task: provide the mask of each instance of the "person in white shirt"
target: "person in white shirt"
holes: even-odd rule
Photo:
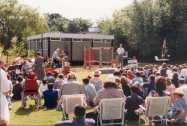
[[[10,114],[8,106],[8,102],[6,98],[6,95],[7,97],[9,93],[10,95],[10,91],[11,92],[8,84],[7,73],[2,69],[3,65],[1,64],[3,64],[1,60],[0,63],[0,125],[9,125],[10,119]]]
[[[13,87],[13,86],[10,75],[7,75],[7,80],[8,78],[7,82],[9,89],[10,92],[9,93],[6,97],[8,102],[9,108],[10,110],[12,106],[11,107],[12,103],[11,101],[13,94],[12,95]]]
[[[43,97],[43,91],[44,93],[47,89],[48,91],[47,80],[42,80],[42,82],[39,87],[39,91],[40,97]]]
[[[86,78],[81,81],[83,81],[84,89],[86,97],[87,104],[90,106],[94,106],[94,102],[93,101],[97,93],[94,85],[90,83],[88,78]]]
[[[187,79],[187,67],[185,66],[181,69],[180,76],[186,77],[184,78]]]
[[[121,46],[123,45],[121,43],[119,48],[117,48],[116,53],[117,53],[118,61],[120,67],[123,68],[123,64],[124,60],[123,62],[123,57],[125,53],[125,49]]]

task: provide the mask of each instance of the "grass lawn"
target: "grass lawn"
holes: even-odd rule
[[[45,111],[42,109],[38,111],[35,111],[34,107],[33,109],[34,102],[30,100],[29,101],[28,105],[32,105],[30,106],[28,106],[28,108],[24,110],[18,108],[22,105],[21,104],[20,102],[15,102],[13,103],[13,107],[11,111],[11,126],[53,126],[54,123],[61,120],[62,119],[62,115],[61,112],[55,110],[49,110]],[[83,78],[90,74],[93,74],[93,70],[87,70],[80,68],[74,68],[72,71],[75,73],[79,81]],[[101,78],[105,78],[105,76],[104,76]]]
[[[29,107],[25,109],[19,109],[19,108],[21,104],[20,102],[15,102],[13,103],[13,107],[11,111],[11,126],[53,126],[55,122],[60,121],[62,119],[62,115],[61,112],[54,110],[56,109],[50,110],[45,111],[44,109],[40,109],[39,111],[35,111],[34,107],[33,109],[34,102],[30,101],[29,102]],[[128,123],[128,126],[137,126],[138,124],[138,122],[132,122]]]
[[[46,110],[41,109],[38,111],[34,111],[36,110],[32,107],[34,106],[30,106],[24,110],[19,108],[21,104],[20,102],[14,102],[13,105],[13,107],[11,111],[11,126],[51,126],[56,122],[60,120],[61,120],[62,116],[61,117],[61,112],[55,110],[50,110],[44,111]],[[30,101],[29,100],[29,105],[34,105],[34,102]]]

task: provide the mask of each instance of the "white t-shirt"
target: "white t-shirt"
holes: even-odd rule
[[[187,78],[187,68],[185,68],[181,70],[180,76],[182,76],[186,78]]]
[[[125,52],[124,48],[120,47],[117,49],[117,54],[119,55],[123,55]]]
[[[8,92],[10,89],[9,84],[9,80],[7,78],[7,73],[3,70],[0,68],[0,87],[1,85],[0,89],[0,93]]]
[[[43,92],[49,89],[48,88],[47,83],[46,85],[42,84],[40,84],[39,88],[39,92],[40,96],[43,96]]]
[[[4,120],[9,123],[10,114],[9,112],[8,103],[6,98],[4,94],[2,93],[8,92],[10,89],[9,85],[8,82],[9,84],[7,77],[7,73],[3,70],[0,68],[0,119]]]

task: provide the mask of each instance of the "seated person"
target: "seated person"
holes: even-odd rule
[[[21,107],[21,108],[25,108],[26,106],[27,98],[28,96],[35,101],[35,104],[38,109],[39,105],[39,94],[38,89],[39,85],[37,81],[37,77],[35,73],[34,72],[30,72],[28,76],[28,77],[23,84],[22,100]]]
[[[144,103],[143,98],[138,95],[138,93],[139,89],[136,87],[131,87],[131,96],[127,97],[125,108],[127,109],[126,118],[128,120],[138,120],[138,116],[135,112],[135,110],[139,108],[139,104],[140,105]]]
[[[39,87],[39,91],[40,97],[43,97],[43,93],[47,90],[48,90],[47,80],[42,80],[42,82]]]
[[[96,95],[96,90],[94,85],[90,83],[88,78],[86,78],[82,80],[84,85],[85,94],[86,96],[86,100],[88,105],[93,106],[94,105],[93,100]]]
[[[72,73],[68,74],[67,81],[67,82],[62,85],[62,89],[60,90],[62,90],[62,94],[60,95],[65,95],[80,94],[84,94],[84,89],[83,85],[82,85],[78,82],[76,77],[75,74]]]
[[[53,89],[53,85],[54,84],[50,83],[48,85],[48,90],[47,90],[43,93],[44,99],[44,105],[46,108],[47,109],[55,108],[57,105],[58,96],[58,92],[54,90]]]
[[[95,71],[94,73],[94,77],[90,79],[90,83],[92,83],[94,85],[97,92],[103,88],[103,83],[100,77],[101,72],[99,71]]]
[[[137,76],[132,80],[132,84],[136,84],[143,85],[144,81],[143,83],[143,78],[141,76],[140,72],[137,72],[135,75]]]
[[[125,101],[126,98],[124,94],[122,89],[119,89],[116,83],[112,81],[108,81],[104,83],[104,89],[101,89],[97,94],[94,100],[94,104],[97,105],[99,104],[102,99],[107,98],[124,98]]]
[[[59,74],[57,79],[55,81],[54,85],[54,89],[59,89],[60,90],[61,89],[64,82],[64,75],[63,74]]]
[[[58,103],[58,108],[62,108],[59,106],[62,106],[63,100],[63,96],[65,95],[80,94],[85,94],[83,85],[78,82],[76,78],[75,74],[72,73],[68,74],[67,81],[67,82],[62,85],[61,94],[61,96]]]
[[[184,96],[184,92],[179,88],[175,90],[174,95],[174,101],[175,99],[174,105],[171,109],[170,113],[169,111],[170,121],[172,123],[181,123],[179,124],[183,123],[181,124],[185,123],[185,119],[187,111],[187,105],[183,97]]]
[[[75,118],[72,120],[63,121],[62,123],[62,121],[57,123],[57,124],[54,125],[56,126],[95,126],[95,121],[92,119],[85,118],[85,114],[86,110],[84,107],[80,106],[76,106],[74,110],[74,112]]]
[[[22,77],[18,77],[16,84],[13,86],[13,99],[16,100],[21,100],[21,96],[22,98],[21,94],[23,90],[22,85],[23,78]]]
[[[46,79],[48,83],[54,83],[55,81],[54,73],[52,72],[48,72],[46,78],[44,79]]]

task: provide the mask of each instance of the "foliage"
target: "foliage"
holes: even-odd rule
[[[40,33],[48,31],[48,26],[46,22],[42,16],[35,10],[23,5],[19,5],[17,1],[15,0],[2,0],[0,3],[0,42],[2,47],[3,45],[3,52],[7,52],[7,50],[13,47],[13,43],[11,43],[11,40],[16,37],[17,38],[15,43],[21,50],[18,52],[22,53],[22,51],[26,50],[24,45],[25,45],[26,38],[31,35]]]
[[[48,23],[48,25],[50,29],[50,31],[57,31],[69,33],[68,32],[74,33],[83,32],[87,32],[88,29],[91,25],[90,21],[80,18],[76,18],[71,20],[66,18],[61,15],[57,13],[54,13],[50,14],[46,14],[46,16],[45,16]]]
[[[99,27],[101,28],[101,32],[114,34],[118,43],[123,43],[130,53],[130,54],[135,55],[142,59],[150,59],[157,55],[159,56],[160,54],[163,41],[165,38],[167,41],[167,45],[169,49],[169,53],[174,59],[181,58],[185,58],[185,53],[187,53],[187,42],[186,44],[187,38],[186,34],[187,32],[187,1],[183,0],[143,0],[139,3],[138,0],[134,0],[133,6],[126,7],[114,13],[112,18],[110,19],[103,20],[99,22]]]

